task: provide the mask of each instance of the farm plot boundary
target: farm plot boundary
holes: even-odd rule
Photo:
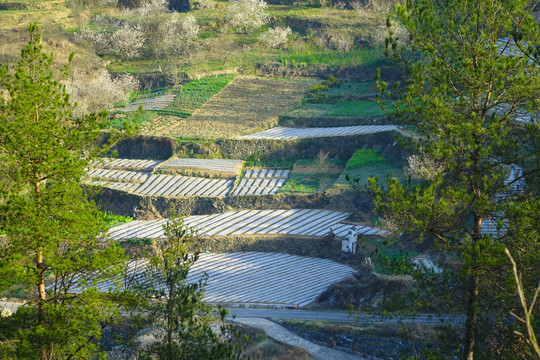
[[[298,104],[309,88],[315,81],[311,79],[272,79],[242,76],[238,76],[221,91],[207,102],[188,119],[178,119],[169,123],[167,127],[163,128],[159,134],[177,138],[192,138],[215,139],[236,137],[254,132],[277,124],[279,115]]]
[[[221,197],[202,197],[198,196],[182,197],[144,196],[108,188],[101,188],[93,198],[102,211],[108,211],[120,215],[133,217],[139,219],[152,219],[168,217],[170,210],[182,214],[215,214],[230,210],[253,209],[291,209],[295,208],[336,210],[345,211],[351,214],[351,221],[365,221],[371,219],[367,214],[373,209],[373,203],[371,197],[366,191],[349,189],[339,190],[322,193],[308,194],[298,193],[263,195],[253,195]]]
[[[191,268],[188,275],[187,282],[197,282],[202,276],[209,275],[205,288],[205,296],[203,300],[208,303],[225,304],[231,306],[280,306],[296,308],[305,306],[311,303],[332,284],[342,281],[354,275],[356,271],[350,267],[333,262],[327,259],[321,259],[302,257],[288,254],[248,252],[244,253],[201,254],[198,260]],[[133,279],[140,278],[141,274],[147,270],[148,260],[141,259],[129,262],[125,279]],[[115,287],[115,279],[97,284],[98,291],[107,291]],[[75,288],[74,293],[81,290]]]

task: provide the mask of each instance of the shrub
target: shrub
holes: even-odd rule
[[[113,53],[124,59],[132,59],[138,57],[145,41],[145,36],[138,25],[130,25],[126,24],[112,35],[111,42],[111,46]]]
[[[231,0],[228,10],[229,21],[232,26],[241,28],[246,33],[255,30],[268,22],[270,16],[266,13],[267,3],[263,0]]]
[[[285,27],[276,27],[263,33],[259,36],[259,40],[267,44],[269,47],[276,48],[287,42],[287,38],[292,32],[289,27],[283,28]]]
[[[390,275],[408,274],[415,270],[415,266],[411,259],[413,257],[417,255],[417,253],[398,250],[385,249],[379,253],[376,258],[375,265],[376,270],[378,273]]]
[[[104,109],[111,109],[114,104],[127,101],[131,93],[137,90],[138,86],[137,80],[132,76],[128,74],[112,77],[107,70],[102,69],[93,73],[93,77],[82,75],[79,73],[74,73],[71,78],[65,81],[66,91],[70,94],[72,101],[78,103],[74,110],[74,115],[79,116],[94,112],[98,112]]]

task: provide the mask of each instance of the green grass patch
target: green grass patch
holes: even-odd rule
[[[279,191],[279,193],[291,192],[300,193],[315,193],[323,190],[333,185],[340,174],[334,173],[293,173],[295,174],[290,174],[285,184]]]
[[[361,101],[348,101],[340,102],[336,103],[332,109],[325,114],[327,116],[362,116],[369,117],[384,116],[384,113],[381,109],[379,104],[373,101],[359,100]]]
[[[106,222],[108,226],[112,228],[113,227],[126,223],[133,221],[133,218],[120,215],[117,215],[110,212],[104,212],[103,214],[105,222]]]
[[[347,101],[332,103],[324,103],[317,101],[317,103],[313,103],[309,102],[287,113],[288,116],[299,117],[322,117],[327,116],[338,117],[342,116],[347,117],[377,117],[384,116],[384,112],[380,108],[379,104],[373,101],[363,100],[357,101]]]
[[[371,81],[372,82],[343,82],[340,86],[336,87],[332,87],[323,92],[330,96],[341,96],[346,97],[350,95],[363,94],[373,94],[373,95],[378,93],[375,82]]]
[[[169,115],[173,115],[185,118],[189,117],[194,111],[198,109],[213,96],[223,89],[234,77],[234,75],[228,74],[223,74],[192,81],[186,84],[179,89],[174,89],[173,93],[177,95],[173,102],[165,109],[157,112]]]
[[[416,268],[410,259],[418,255],[416,252],[411,252],[400,250],[396,250],[388,248],[384,248],[376,257],[375,263],[375,269],[379,274],[390,275],[410,274]]]
[[[370,165],[381,164],[387,163],[387,160],[383,157],[379,155],[380,151],[376,149],[358,149],[349,160],[345,168],[346,170],[350,170]]]
[[[136,112],[130,112],[123,115],[122,113],[114,115],[109,119],[108,124],[109,128],[121,129],[119,130],[125,129],[125,121],[134,125],[140,125],[145,122],[154,118],[155,114],[151,112],[147,111],[143,111],[142,113]]]
[[[402,182],[408,180],[402,168],[398,168],[386,162],[377,164],[365,166],[354,169],[344,171],[335,183],[335,186],[339,188],[347,187],[351,187],[352,185],[350,181],[353,181],[355,185],[363,187],[368,185],[368,177],[375,177],[382,181],[388,176],[397,177]]]
[[[292,65],[293,67],[304,68],[311,66],[326,65],[332,67],[338,67],[361,66],[370,67],[377,66],[383,59],[379,51],[372,49],[355,48],[347,52],[341,52],[324,49],[321,49],[308,43],[301,46],[295,46],[287,53],[282,53],[279,57],[279,62],[286,66]]]

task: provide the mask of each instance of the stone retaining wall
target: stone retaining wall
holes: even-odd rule
[[[319,209],[343,211],[351,213],[350,220],[355,221],[370,221],[364,214],[370,213],[373,208],[373,203],[369,194],[362,190],[348,190],[310,194],[280,194],[219,197],[200,197],[190,196],[173,198],[156,196],[142,196],[113,189],[103,188],[93,197],[102,211],[109,211],[120,215],[134,217],[147,220],[168,217],[171,211],[186,215],[203,215],[220,213],[225,211],[240,210],[291,209],[295,208],[302,209]]]

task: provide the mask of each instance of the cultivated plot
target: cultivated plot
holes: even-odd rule
[[[93,168],[95,169],[88,169],[86,175],[90,178],[95,178],[117,182],[143,183],[149,179],[150,173],[131,171],[108,169]]]
[[[217,179],[212,179],[193,177],[166,175],[159,175],[151,174],[148,179],[133,191],[136,194],[152,196],[224,196],[228,194],[233,184],[233,180]]]
[[[188,119],[176,119],[170,122],[167,127],[161,129],[161,135],[185,138],[205,138],[210,139],[231,138],[250,133],[277,124],[277,116],[294,107],[299,102],[311,86],[317,82],[313,80],[299,79],[273,79],[239,76],[208,101]]]
[[[130,103],[124,107],[115,109],[115,110],[125,112],[135,111],[139,110],[139,107],[142,107],[143,110],[162,110],[166,108],[170,103],[174,101],[176,95],[162,95],[154,97],[136,100]]]
[[[239,139],[264,139],[287,140],[306,138],[324,137],[343,136],[363,134],[374,133],[388,131],[393,131],[397,130],[397,127],[393,125],[374,125],[372,126],[353,126],[339,127],[317,128],[297,128],[277,127],[264,131],[239,137]]]
[[[159,168],[162,169],[175,169],[179,168],[192,169],[206,170],[218,172],[222,172],[234,174],[239,174],[242,168],[244,161],[240,160],[226,159],[208,159],[186,158],[176,159],[167,161],[161,164]]]
[[[141,172],[95,168],[87,170],[87,177],[92,180],[87,184],[126,191],[141,195],[156,196],[226,196],[232,188],[233,180],[217,179],[171,175],[154,174]]]
[[[341,223],[350,215],[348,213],[315,209],[293,209],[289,210],[246,210],[226,212],[220,214],[187,216],[184,220],[186,226],[194,228],[201,237],[208,236],[256,235],[287,235],[321,237],[329,233],[331,228],[336,236],[345,236],[353,225]],[[167,223],[167,219],[146,221],[137,220],[113,228],[108,232],[109,239],[118,240],[138,238],[152,238],[156,239],[165,238],[163,225]],[[359,235],[374,235],[383,236],[389,233],[377,228],[356,225]]]
[[[152,171],[156,166],[162,162],[158,160],[145,160],[133,159],[111,158],[102,158],[92,162],[89,166],[110,169],[126,170],[141,171]]]
[[[120,190],[125,191],[127,192],[132,191],[140,185],[136,183],[122,183],[118,182],[96,181],[91,181],[87,184],[94,186],[106,187],[112,189]]]
[[[333,283],[342,281],[354,275],[355,271],[351,268],[326,259],[310,258],[286,254],[247,252],[243,253],[202,254],[191,268],[187,280],[194,283],[207,273],[208,277],[203,301],[216,304],[225,304],[235,306],[244,305],[302,307],[312,302]],[[131,262],[128,266],[125,287],[129,287],[137,281],[141,282],[143,275],[147,271],[148,263],[145,259]],[[115,281],[111,280],[97,285],[100,291],[107,291],[115,287]],[[75,288],[74,293],[81,290]]]
[[[258,195],[275,194],[285,183],[290,170],[262,169],[258,169],[256,170],[247,170],[239,184],[234,191],[232,195]]]

